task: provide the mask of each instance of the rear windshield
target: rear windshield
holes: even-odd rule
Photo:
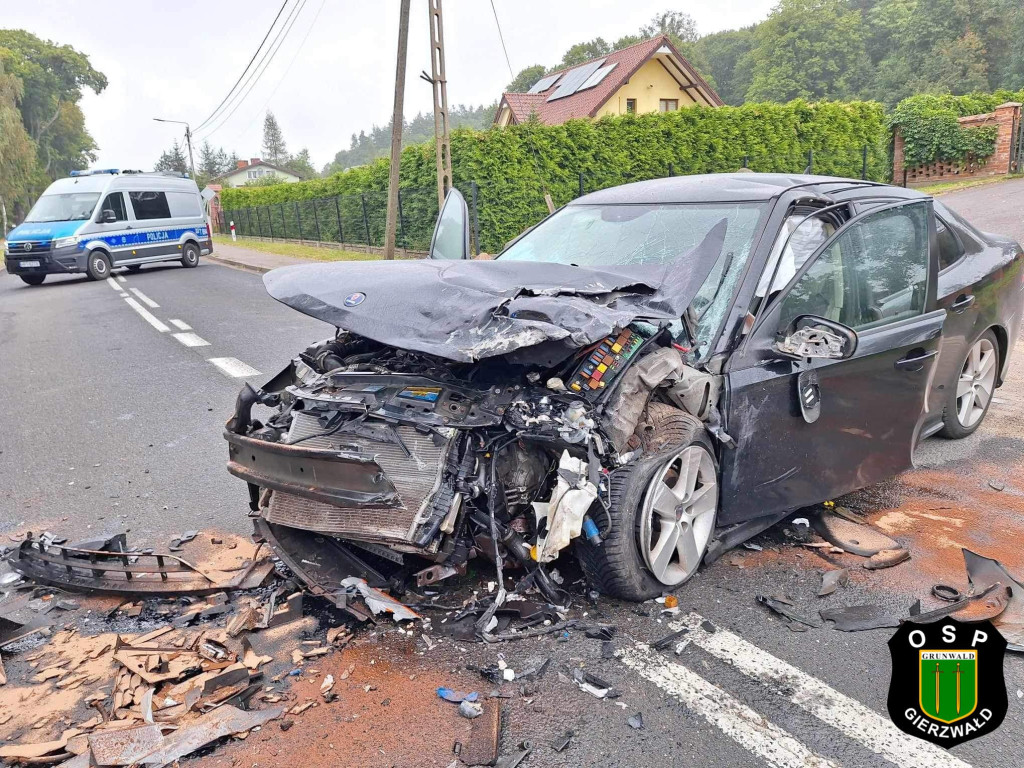
[[[32,208],[26,218],[25,222],[46,222],[84,220],[90,218],[99,198],[99,193],[81,193],[49,194],[43,195]]]

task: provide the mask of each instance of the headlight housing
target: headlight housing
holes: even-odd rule
[[[52,246],[54,249],[59,248],[76,245],[78,242],[78,236],[71,236],[69,237],[57,238],[52,241]]]

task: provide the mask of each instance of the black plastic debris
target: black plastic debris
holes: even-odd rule
[[[553,742],[551,746],[557,752],[562,752],[570,745],[575,734],[573,730],[569,730],[564,734]]]
[[[820,623],[810,618],[803,616],[792,610],[789,606],[774,598],[764,595],[757,595],[756,599],[760,603],[766,606],[775,613],[787,620],[787,626],[794,631],[806,631],[806,628],[815,628],[820,627]]]
[[[615,634],[616,630],[616,627],[611,625],[596,625],[585,630],[585,636],[590,639],[595,639],[605,641],[611,640]]]
[[[886,608],[880,605],[867,604],[819,611],[821,618],[826,621],[834,622],[834,629],[847,632],[884,628],[899,627],[901,619],[895,616]]]
[[[959,589],[950,585],[941,584],[937,584],[932,587],[931,593],[934,597],[947,602],[954,602],[962,599],[962,594]]]
[[[611,684],[583,669],[576,668],[572,670],[572,677],[574,681],[580,689],[598,698],[616,698],[621,694]]]
[[[672,633],[651,644],[652,650],[659,651],[671,646],[681,639],[686,634],[690,631],[687,627],[678,631]]]

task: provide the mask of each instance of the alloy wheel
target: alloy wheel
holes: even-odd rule
[[[646,490],[640,521],[640,549],[647,566],[657,581],[670,586],[680,584],[697,571],[713,532],[718,501],[718,486],[714,463],[710,454],[700,446],[690,445],[674,455],[657,473]]]
[[[973,427],[985,414],[993,393],[996,375],[997,350],[988,338],[981,338],[972,346],[965,362],[957,384],[957,395],[956,406],[958,422],[965,428]]]

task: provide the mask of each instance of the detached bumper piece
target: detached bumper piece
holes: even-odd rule
[[[85,549],[48,543],[30,535],[7,557],[13,569],[27,578],[42,584],[72,590],[125,594],[187,594],[200,595],[231,589],[248,589],[260,586],[274,567],[270,559],[256,557],[239,570],[228,572],[221,571],[205,572],[174,554],[130,551],[126,549],[124,535],[114,537],[104,549]]]

